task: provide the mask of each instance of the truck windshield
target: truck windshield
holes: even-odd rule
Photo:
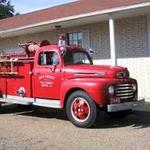
[[[64,61],[65,65],[69,65],[84,64],[93,64],[92,61],[92,60],[88,54],[87,52],[83,51],[72,51],[74,50],[70,51],[72,50],[67,50],[65,54],[64,55]]]

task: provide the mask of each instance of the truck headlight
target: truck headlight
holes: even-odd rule
[[[116,77],[119,78],[124,78],[124,72],[118,72],[117,74],[116,72]]]
[[[127,69],[122,72],[120,72],[116,73],[116,77],[120,79],[123,78],[129,78],[129,71]]]
[[[136,92],[137,88],[137,85],[136,84],[132,84],[133,91]]]
[[[110,95],[114,95],[115,91],[114,86],[109,86],[108,88],[108,92]]]

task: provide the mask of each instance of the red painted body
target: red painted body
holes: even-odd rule
[[[24,97],[39,98],[50,100],[56,100],[60,101],[62,108],[63,108],[68,97],[71,93],[77,90],[82,90],[86,92],[93,100],[97,104],[105,108],[110,102],[111,96],[108,92],[108,88],[110,85],[123,84],[127,83],[133,84],[133,83],[137,84],[136,80],[129,78],[128,72],[126,68],[120,67],[102,66],[98,66],[91,64],[79,64],[65,65],[64,58],[59,46],[53,45],[48,46],[44,46],[38,49],[35,54],[33,61],[28,62],[24,61],[16,62],[13,70],[19,73],[16,75],[0,75],[0,89],[3,95],[9,95],[18,96],[18,91],[21,86],[25,89],[25,93]],[[46,52],[55,52],[57,55],[60,62],[56,65],[40,65],[39,60],[40,54],[44,54]],[[1,72],[10,72],[10,65],[7,66],[6,63],[1,63]],[[67,51],[79,51],[83,52],[84,50],[80,48],[74,47],[67,47]],[[123,73],[123,77],[117,78],[116,75],[119,71]]]

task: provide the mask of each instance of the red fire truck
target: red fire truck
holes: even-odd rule
[[[44,40],[40,45],[32,44],[31,43],[21,44],[20,46],[24,48],[26,53],[24,54],[12,55],[2,55],[0,61],[0,105],[7,102],[12,103],[24,105],[33,105],[52,108],[57,108],[64,109],[66,113],[69,120],[75,125],[79,127],[83,127],[87,128],[92,126],[97,118],[98,109],[106,111],[109,114],[121,114],[125,115],[128,111],[133,109],[137,105],[140,103],[137,100],[137,81],[129,77],[129,73],[127,69],[122,67],[114,66],[103,66],[94,65],[90,56],[84,49],[78,47],[72,46],[65,46],[64,42],[60,41],[61,45],[50,45],[50,43]]]

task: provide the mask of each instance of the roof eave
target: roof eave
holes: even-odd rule
[[[73,20],[85,18],[99,15],[103,16],[104,14],[106,17],[106,14],[108,19],[110,14],[114,14],[120,12],[128,11],[133,9],[137,9],[141,8],[148,7],[150,6],[150,2],[145,2],[147,3],[143,3],[134,5],[119,7],[110,9],[103,10],[101,11],[97,11],[83,14],[71,16],[63,18],[57,19],[52,20],[38,23],[29,25],[16,28],[12,29],[4,30],[5,31],[0,31],[0,36],[1,38],[6,37],[13,36],[14,33],[16,36],[16,33],[22,31],[33,28],[42,26],[44,25],[57,24],[59,23],[68,21]]]

